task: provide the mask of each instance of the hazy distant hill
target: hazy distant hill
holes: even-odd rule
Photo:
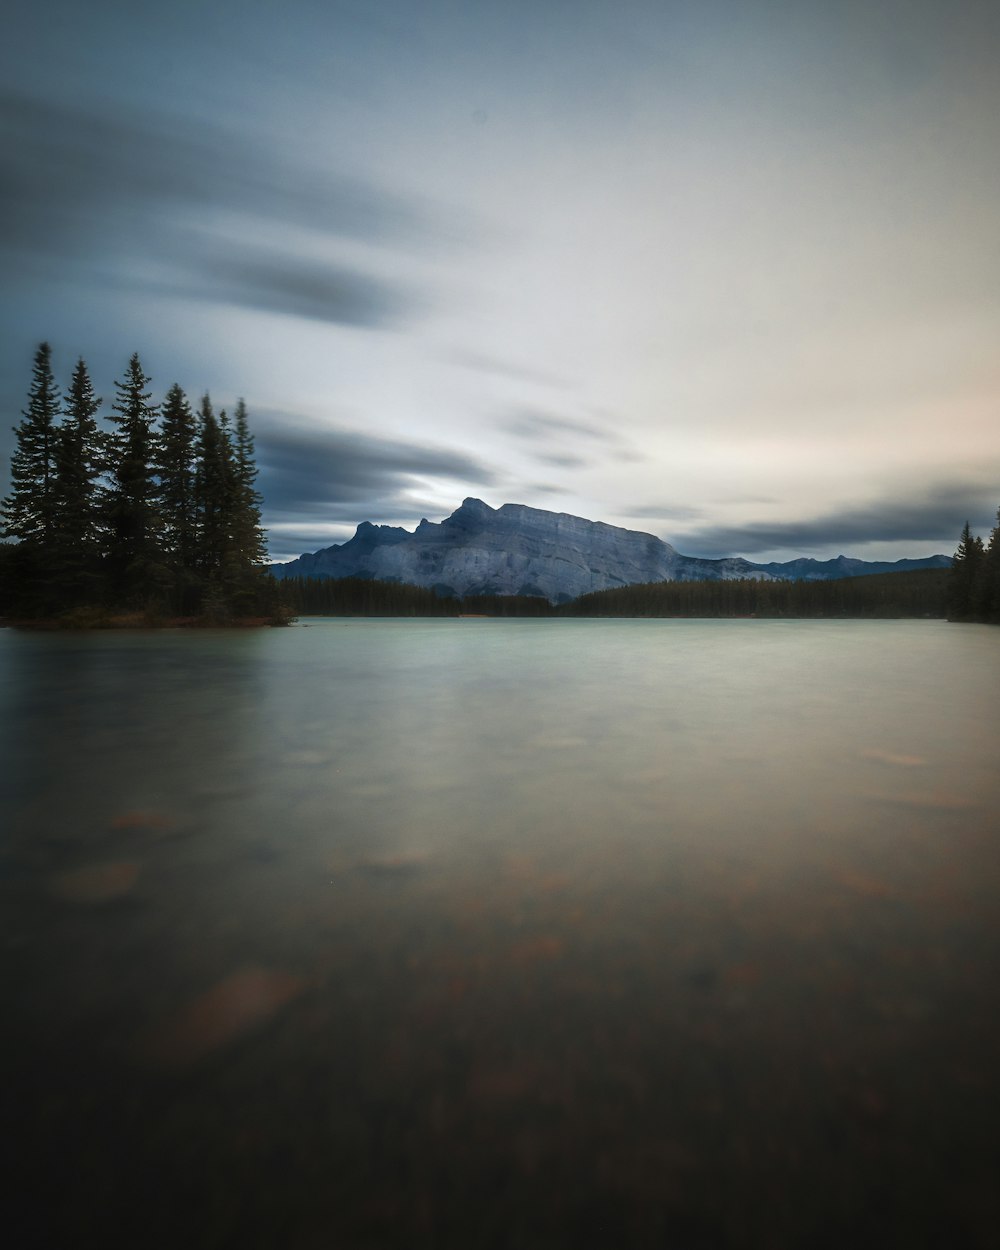
[[[880,561],[867,561],[840,555],[832,560],[818,561],[812,558],[798,558],[784,563],[774,562],[752,566],[785,580],[806,581],[832,580],[879,574],[951,567],[952,558],[944,555],[936,555],[919,559],[902,559],[894,562]]]
[[[713,560],[684,556],[654,535],[511,503],[494,510],[480,500],[469,498],[440,524],[422,520],[415,531],[363,522],[351,540],[271,567],[275,577],[339,578],[358,577],[400,582],[459,596],[490,594],[541,595],[553,602],[564,602],[593,591],[656,581],[730,580],[739,578],[811,580],[828,580],[864,574],[950,566],[951,560],[945,555],[893,563],[860,561],[843,556],[823,562],[805,558],[784,563],[754,564],[738,557]]]

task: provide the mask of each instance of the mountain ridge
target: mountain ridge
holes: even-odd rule
[[[414,530],[362,521],[351,539],[270,567],[278,580],[288,577],[327,578],[358,577],[411,584],[460,597],[477,594],[538,595],[554,603],[567,602],[588,592],[644,582],[711,580],[741,578],[807,580],[827,580],[875,573],[950,566],[950,558],[943,555],[892,562],[869,562],[842,555],[826,562],[803,556],[792,561],[757,564],[736,556],[714,559],[686,556],[655,535],[509,502],[496,509],[470,496],[451,514],[438,523],[423,518]]]

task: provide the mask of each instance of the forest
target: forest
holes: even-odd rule
[[[280,583],[280,592],[289,610],[301,615],[390,616],[677,617],[843,618],[931,618],[1000,624],[1000,513],[988,545],[964,528],[951,569],[930,569],[817,581],[739,579],[708,581],[668,581],[631,585],[593,592],[558,606],[536,597],[494,595],[439,598],[432,591],[414,586],[359,578],[331,579],[289,578]]]
[[[916,617],[945,618],[950,570],[920,570],[817,582],[736,580],[646,583],[594,592],[558,607],[536,597],[494,595],[439,598],[432,591],[408,585],[355,578],[335,579],[288,579],[279,584],[288,606],[295,614],[353,616],[453,616],[466,615],[560,617],[851,617],[874,618]]]
[[[997,511],[997,523],[985,545],[981,537],[972,534],[968,521],[964,526],[950,571],[947,604],[948,619],[954,621],[1000,624],[1000,509]]]
[[[78,360],[64,398],[53,374],[51,347],[43,342],[35,354],[32,380],[10,465],[11,489],[0,505],[3,543],[0,547],[0,616],[21,621],[46,621],[79,626],[176,620],[222,624],[254,617],[280,618],[284,612],[268,570],[253,440],[243,399],[237,402],[232,419],[204,393],[195,411],[178,383],[155,405],[139,356],[133,353],[116,388],[109,419],[100,417],[103,400],[96,395],[85,360]]]

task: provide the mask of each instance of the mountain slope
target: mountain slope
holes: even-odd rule
[[[757,565],[739,558],[709,560],[685,556],[654,535],[511,503],[496,509],[469,497],[454,513],[438,524],[423,519],[414,531],[362,522],[352,540],[271,567],[275,577],[363,577],[404,582],[450,594],[538,594],[554,602],[564,602],[591,591],[645,582],[758,578],[827,579],[902,568],[931,567],[951,564],[946,556],[876,565],[843,557],[827,562],[804,559],[782,564]]]

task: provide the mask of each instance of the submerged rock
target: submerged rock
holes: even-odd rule
[[[133,861],[112,861],[87,866],[55,875],[48,880],[48,891],[51,895],[64,901],[86,905],[97,905],[123,897],[132,890],[139,876],[140,870],[139,864]]]
[[[231,974],[181,1008],[172,1016],[146,1034],[140,1044],[141,1055],[148,1061],[161,1066],[175,1067],[193,1064],[230,1045],[262,1026],[303,991],[306,984],[305,978],[286,971],[247,966]]]

